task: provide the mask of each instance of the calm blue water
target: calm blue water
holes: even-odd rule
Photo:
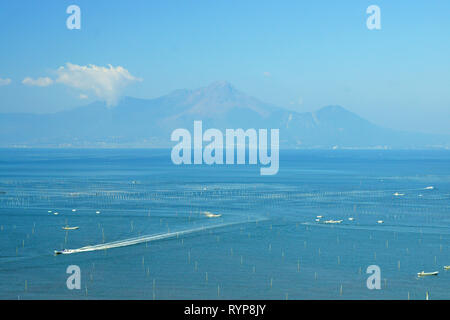
[[[450,299],[450,272],[442,268],[450,264],[450,151],[281,151],[279,175],[262,177],[257,166],[174,166],[170,160],[170,150],[34,150],[2,149],[0,156],[0,298],[6,299],[358,299],[424,299],[427,291],[431,299]],[[197,229],[190,233],[118,248],[54,256],[54,250],[78,248],[136,237]],[[366,286],[366,267],[376,264],[381,268],[381,290],[369,290]],[[66,267],[77,264],[81,270],[81,290],[67,290]],[[340,225],[332,225],[315,222],[317,214],[327,219],[344,219]],[[416,273],[423,270],[441,272],[437,277],[417,278]],[[66,225],[79,226],[78,230],[66,231],[61,228]],[[217,218],[207,218],[205,211],[223,215]],[[397,192],[405,196],[393,196]]]

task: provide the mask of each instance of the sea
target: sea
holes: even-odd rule
[[[0,299],[219,299],[322,300],[371,299],[429,300],[450,299],[450,272],[443,267],[450,265],[450,150],[281,150],[278,175],[260,176],[260,165],[176,165],[172,163],[169,149],[0,149]],[[420,271],[439,273],[435,276],[417,276]],[[71,254],[54,254],[67,248]]]

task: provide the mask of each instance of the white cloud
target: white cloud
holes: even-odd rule
[[[109,106],[116,105],[125,88],[125,87],[134,82],[142,80],[131,75],[128,70],[120,66],[114,67],[111,65],[104,67],[93,65],[83,66],[67,63],[66,66],[61,66],[56,72],[58,77],[55,81],[80,90],[92,92],[100,99],[105,101]]]
[[[48,77],[40,77],[36,79],[33,79],[29,77],[27,77],[21,82],[26,85],[33,86],[46,87],[52,84],[53,84],[53,80]]]
[[[8,78],[4,79],[0,78],[0,86],[5,86],[10,84],[11,83],[11,79]]]

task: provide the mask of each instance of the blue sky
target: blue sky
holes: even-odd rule
[[[218,80],[226,80],[242,91],[276,105],[299,111],[312,111],[329,104],[338,104],[384,126],[416,131],[450,133],[450,1],[250,1],[196,1],[122,1],[28,1],[18,0],[0,3],[0,84],[0,112],[53,112],[82,105],[105,97],[83,88],[76,88],[68,82],[54,80],[62,76],[57,70],[68,63],[80,66],[123,67],[133,79],[120,85],[120,94],[152,99],[179,88],[197,88]],[[66,25],[66,7],[76,3],[81,9],[81,30],[67,30]],[[366,26],[366,8],[373,3],[381,8],[381,30],[368,30]],[[27,78],[52,78],[53,84],[46,86],[27,85],[21,82]]]

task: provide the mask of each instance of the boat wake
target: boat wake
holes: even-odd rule
[[[220,224],[209,225],[191,229],[177,231],[158,234],[146,235],[112,242],[94,245],[87,246],[76,249],[65,249],[61,251],[55,251],[55,254],[69,254],[109,249],[128,246],[134,245],[142,243],[172,238],[176,238],[180,236],[200,232],[206,230],[221,228],[236,225],[262,221],[268,219],[264,218],[254,220],[249,220],[237,222],[233,222]]]

